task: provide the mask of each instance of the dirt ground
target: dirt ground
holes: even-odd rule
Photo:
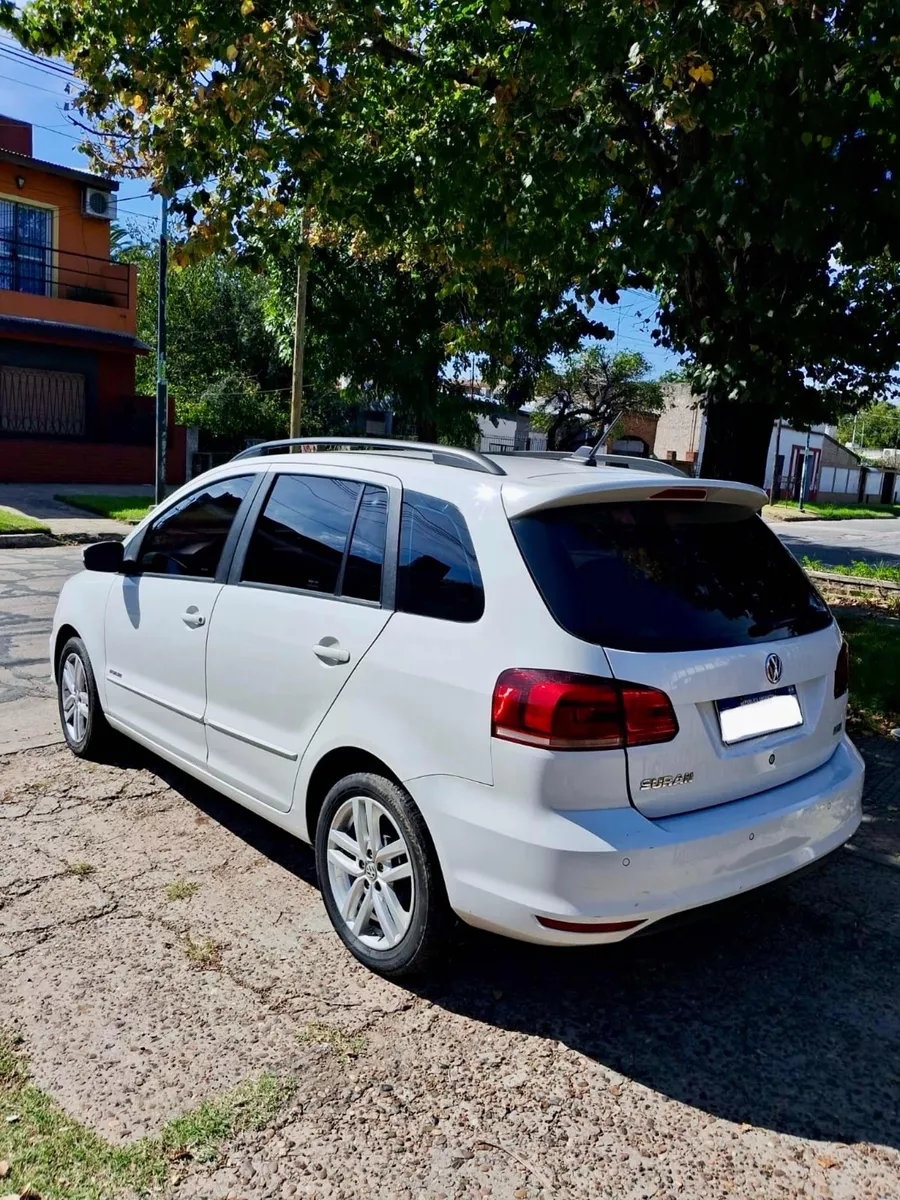
[[[135,747],[111,765],[85,765],[57,746],[0,758],[0,1026],[21,1034],[35,1081],[77,1118],[116,1144],[155,1132],[167,1119],[265,1069],[295,1078],[298,1090],[270,1129],[235,1136],[215,1163],[175,1163],[170,1192],[176,1198],[334,1197],[478,1197],[738,1198],[833,1197],[837,1200],[895,1200],[900,1191],[900,874],[890,860],[900,848],[900,744],[869,745],[869,815],[854,852],[838,851],[821,871],[687,928],[612,949],[550,952],[461,930],[440,973],[415,989],[387,983],[355,964],[329,929],[306,848]]]

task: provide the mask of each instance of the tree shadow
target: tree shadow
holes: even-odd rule
[[[629,1079],[718,1118],[810,1139],[900,1145],[900,872],[837,851],[816,873],[715,907],[691,923],[613,946],[569,949],[534,947],[460,926],[446,962],[426,978],[403,985],[445,1010],[501,1028],[557,1040]],[[111,764],[149,769],[212,820],[303,881],[316,886],[312,849],[138,746],[123,742]]]

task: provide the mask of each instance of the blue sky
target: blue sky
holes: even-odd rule
[[[33,126],[34,157],[62,165],[89,170],[87,160],[76,148],[84,135],[69,122],[64,106],[71,96],[66,89],[76,88],[67,65],[29,56],[7,33],[0,33],[0,120],[3,115],[30,122]],[[623,293],[618,306],[596,305],[592,315],[616,331],[616,339],[605,344],[608,350],[640,350],[649,361],[654,375],[677,365],[677,358],[669,352],[655,346],[650,336],[655,308],[655,299],[650,293],[632,291]],[[158,230],[158,201],[147,195],[148,186],[140,180],[121,180],[118,194],[120,223],[127,226],[133,222],[152,237]]]

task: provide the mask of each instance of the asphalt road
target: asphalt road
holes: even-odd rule
[[[856,560],[872,563],[884,562],[900,567],[900,519],[855,519],[841,521],[788,522],[772,523],[772,527],[796,557],[806,555],[832,565],[848,565]]]
[[[47,645],[56,599],[65,579],[81,567],[81,547],[65,548],[0,550],[0,753],[43,745],[60,738],[54,690],[48,679]],[[856,559],[900,565],[900,521],[863,519],[846,521],[772,524],[780,538],[798,558],[806,554],[828,564],[846,564]]]
[[[0,753],[46,744],[60,738],[54,689],[49,680],[47,644],[57,597],[65,579],[80,568],[82,547],[59,548],[0,550]]]

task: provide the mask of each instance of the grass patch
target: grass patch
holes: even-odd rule
[[[165,891],[165,897],[167,901],[172,902],[192,898],[199,890],[200,886],[197,882],[176,881],[166,886]]]
[[[842,618],[840,624],[850,649],[850,715],[853,722],[865,731],[882,733],[900,725],[900,622],[876,618],[851,616]]]
[[[53,498],[63,503],[109,519],[129,523],[136,523],[143,519],[154,505],[152,499],[144,496],[75,494],[58,494]]]
[[[324,1045],[343,1063],[356,1057],[365,1049],[366,1041],[362,1035],[351,1035],[336,1027],[323,1022],[311,1021],[296,1035],[301,1044]]]
[[[836,520],[859,518],[883,518],[888,519],[900,516],[900,504],[893,504],[873,506],[858,504],[819,504],[806,502],[803,511],[823,519]],[[779,499],[773,508],[786,508],[798,510],[798,501]]]
[[[88,878],[96,873],[97,868],[91,864],[79,861],[77,862],[70,862],[66,863],[66,873],[83,880]]]
[[[0,533],[49,533],[49,528],[44,524],[29,517],[0,506]]]
[[[188,935],[185,940],[185,951],[191,964],[199,969],[217,969],[221,964],[221,947],[211,939],[206,938],[195,941]]]
[[[189,1157],[202,1162],[216,1158],[223,1142],[237,1133],[267,1127],[294,1093],[295,1081],[265,1074],[167,1123],[159,1135],[125,1146],[113,1146],[66,1114],[55,1101],[31,1083],[16,1039],[0,1038],[0,1158],[8,1160],[11,1170],[0,1189],[16,1195],[32,1192],[47,1200],[106,1200],[111,1196],[146,1193],[165,1186],[173,1159]],[[12,1114],[19,1118],[11,1124],[4,1119]]]
[[[820,560],[803,555],[800,561],[802,566],[809,571],[817,571],[843,575],[855,578],[877,580],[900,583],[900,565],[893,565],[883,562],[872,564],[855,560],[849,565],[839,565],[823,564]]]

